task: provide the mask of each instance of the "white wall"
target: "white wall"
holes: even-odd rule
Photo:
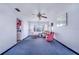
[[[0,53],[4,52],[6,50],[15,44],[16,44],[16,18],[11,9],[9,8],[8,7],[8,6],[4,4],[0,4]]]
[[[27,21],[22,20],[22,37],[21,38],[22,40],[28,36],[29,27],[27,26],[29,25]]]
[[[75,51],[79,53],[79,4],[72,4],[70,5],[64,10],[61,12],[66,12],[67,10],[68,16],[68,25],[67,26],[58,28],[54,26],[54,29],[56,33],[57,40],[61,42]]]

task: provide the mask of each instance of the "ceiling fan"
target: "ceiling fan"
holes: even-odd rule
[[[36,14],[35,13],[31,15],[35,15],[37,17],[38,17],[39,20],[41,20],[41,18],[47,18],[46,14],[41,12],[41,6],[42,5],[38,4],[38,9],[34,11],[36,11]]]
[[[46,17],[44,12],[44,14],[41,14],[41,12],[38,12],[37,16],[39,19],[40,21],[42,17],[43,18],[47,18],[47,15]]]
[[[42,18],[47,18],[46,14],[45,13],[41,13],[40,10],[37,14],[33,14],[31,15],[36,15],[37,16],[40,21],[41,19]]]

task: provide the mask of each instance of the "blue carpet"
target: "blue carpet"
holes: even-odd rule
[[[41,38],[35,38],[29,37],[27,38],[21,42],[11,49],[4,54],[5,55],[75,55],[75,53],[74,53],[59,43],[55,40],[52,42],[47,42],[45,39]]]

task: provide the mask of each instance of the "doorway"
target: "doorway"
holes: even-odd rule
[[[18,17],[16,21],[17,33],[17,42],[20,42],[21,41],[22,31],[22,19],[21,21]]]
[[[49,31],[49,22],[37,21],[32,21],[28,22],[29,24],[29,35],[37,35],[44,32],[45,31]]]

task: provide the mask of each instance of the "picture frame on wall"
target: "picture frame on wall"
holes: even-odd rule
[[[66,12],[67,13],[60,14],[57,18],[57,27],[62,27],[67,25],[68,13]]]

